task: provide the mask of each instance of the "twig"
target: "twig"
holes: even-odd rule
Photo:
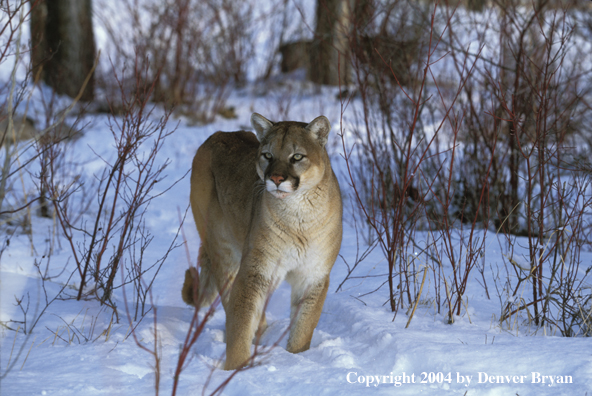
[[[406,325],[405,328],[408,328],[413,317],[416,309],[419,303],[426,277],[427,273],[427,266],[424,268],[422,280],[419,292],[416,298],[416,300],[412,311],[410,315]]]

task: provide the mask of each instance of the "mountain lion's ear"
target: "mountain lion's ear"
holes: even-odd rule
[[[253,113],[251,116],[251,125],[255,130],[257,134],[258,140],[261,141],[266,135],[274,124],[274,123],[257,113]]]
[[[331,128],[329,120],[324,116],[320,116],[316,118],[305,127],[310,132],[313,137],[317,139],[321,146],[325,145],[327,141],[327,137],[329,133]]]

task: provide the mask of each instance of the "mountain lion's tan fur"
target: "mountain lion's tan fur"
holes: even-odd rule
[[[226,314],[226,370],[235,369],[248,363],[251,343],[258,327],[261,333],[266,326],[263,309],[267,298],[281,280],[286,279],[292,287],[291,306],[291,324],[287,350],[294,353],[307,350],[319,319],[329,284],[329,274],[339,252],[342,234],[342,204],[339,186],[324,146],[330,129],[329,121],[322,115],[309,124],[297,122],[271,122],[255,112],[250,120],[258,135],[243,131],[226,133],[217,131],[198,150],[193,161],[191,180],[191,205],[201,240],[199,286],[195,280],[198,272],[193,268],[187,271],[182,294],[187,303],[202,306],[209,305],[219,291]]]

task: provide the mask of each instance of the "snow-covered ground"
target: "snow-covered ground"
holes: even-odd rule
[[[588,338],[566,338],[556,335],[546,335],[518,322],[510,330],[499,325],[500,302],[493,291],[492,274],[486,275],[491,295],[489,300],[476,275],[471,277],[466,295],[466,307],[453,325],[446,324],[444,312],[436,314],[429,278],[423,301],[407,328],[408,315],[401,310],[395,320],[386,303],[387,287],[365,296],[385,281],[386,276],[349,279],[339,293],[334,292],[347,273],[347,265],[339,257],[332,271],[330,290],[309,351],[298,354],[287,353],[285,338],[263,358],[258,366],[237,374],[222,392],[226,395],[388,394],[529,395],[592,395],[592,345]],[[111,323],[111,312],[94,301],[54,301],[44,313],[29,337],[2,327],[0,372],[4,377],[0,384],[0,395],[154,395],[154,359],[136,345],[130,334],[120,290],[114,297],[121,314],[120,323]],[[288,107],[275,94],[257,95],[247,88],[232,94],[228,105],[235,106],[238,118],[233,120],[218,119],[212,124],[200,127],[189,126],[182,120],[161,151],[162,159],[171,159],[165,184],[181,178],[189,168],[196,149],[215,130],[235,130],[248,127],[251,112],[256,111],[274,120],[283,111],[292,119],[308,121],[322,113],[332,121],[334,138],[339,130],[339,104],[332,89],[300,95]],[[149,313],[136,328],[137,337],[147,348],[153,348],[154,311],[157,319],[161,395],[170,393],[178,357],[193,311],[182,302],[180,289],[188,262],[184,248],[176,248],[166,260],[153,287],[153,300],[156,310]],[[30,327],[45,305],[45,295],[34,266],[35,261],[46,263],[43,258],[51,242],[47,240],[52,221],[34,217],[33,238],[18,232],[11,236],[0,262],[0,321],[23,320],[23,315],[14,298],[30,301],[27,320]],[[178,394],[189,395],[212,391],[231,374],[219,369],[224,356],[224,311],[219,308],[192,349],[189,360],[180,378]],[[154,261],[168,248],[179,226],[179,210],[184,211],[188,204],[189,180],[185,178],[150,206],[145,217],[147,227],[154,239],[145,258],[146,262]],[[83,136],[69,147],[75,157],[86,160],[83,172],[90,174],[102,163],[96,155],[112,159],[113,150],[106,124],[107,116],[92,116]],[[270,326],[260,342],[264,345],[274,345],[288,327],[289,286],[283,283],[272,297],[267,309]],[[336,143],[332,147],[334,167],[340,178],[346,203],[342,256],[350,265],[354,261],[358,244],[353,222],[343,164]],[[356,269],[353,276],[376,275],[386,273],[386,263],[378,247]],[[50,266],[52,273],[57,273],[66,265],[73,267],[64,240],[55,244]],[[199,239],[192,220],[188,215],[184,228],[192,262],[196,259]],[[494,267],[502,262],[501,250],[493,232],[483,262]],[[47,297],[51,300],[61,287],[65,274],[46,284]]]

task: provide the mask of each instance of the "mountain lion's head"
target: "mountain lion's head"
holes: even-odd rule
[[[316,186],[324,176],[327,162],[327,154],[324,148],[330,128],[330,124],[327,118],[323,116],[318,117],[308,124],[300,122],[287,121],[274,123],[257,113],[253,113],[251,117],[251,123],[257,134],[260,145],[256,167],[258,175],[265,183],[266,190],[277,198],[282,199],[294,194],[310,190]]]

